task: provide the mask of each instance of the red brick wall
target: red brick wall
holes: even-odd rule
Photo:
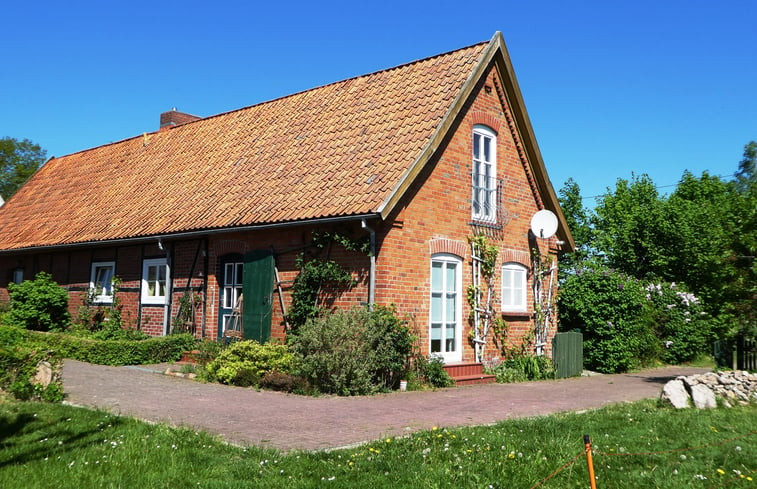
[[[467,339],[470,328],[468,321],[469,307],[464,297],[466,288],[472,281],[471,253],[468,238],[478,231],[484,231],[499,250],[494,299],[496,310],[500,311],[501,264],[514,259],[531,268],[528,235],[531,216],[543,207],[527,163],[519,150],[520,141],[511,121],[508,104],[500,89],[501,85],[493,69],[478,88],[455,126],[454,133],[439,150],[388,221],[381,227],[380,250],[377,257],[377,303],[396,303],[399,313],[413,316],[423,347],[428,351],[429,306],[430,302],[430,264],[432,254],[440,252],[454,253],[463,259],[463,361],[474,361],[474,348]],[[475,124],[485,124],[497,133],[497,175],[503,182],[504,215],[500,214],[497,223],[502,229],[489,229],[471,225],[472,132]],[[515,346],[533,330],[531,280],[529,275],[529,308],[527,314],[503,316],[509,325],[508,341]],[[490,339],[487,351],[488,359],[501,354]],[[547,240],[538,240],[541,253],[549,253]],[[554,325],[549,336],[554,336]]]

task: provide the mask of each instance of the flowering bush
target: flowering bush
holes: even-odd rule
[[[710,322],[698,298],[674,283],[657,283],[648,285],[645,289],[646,295],[645,319],[650,327],[654,330],[662,345],[660,359],[668,363],[677,363],[691,360],[709,350],[708,346],[712,339]]]

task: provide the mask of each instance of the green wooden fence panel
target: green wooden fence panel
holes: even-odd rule
[[[579,332],[564,332],[555,334],[553,345],[553,359],[556,366],[556,374],[557,378],[565,378],[569,377],[580,376],[583,370],[583,335]]]

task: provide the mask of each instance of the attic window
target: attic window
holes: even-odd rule
[[[488,127],[481,125],[476,125],[473,130],[472,181],[472,219],[492,223],[496,223],[497,194],[496,149],[496,134]]]

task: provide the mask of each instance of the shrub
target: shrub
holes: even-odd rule
[[[425,361],[420,362],[420,371],[422,376],[428,384],[434,387],[439,388],[449,387],[455,384],[454,380],[444,368],[444,362],[442,358],[431,354],[428,358],[422,357]]]
[[[106,341],[76,336],[63,333],[48,333],[24,330],[17,328],[5,326],[0,328],[0,345],[7,344],[21,344],[34,349],[55,351],[59,356],[102,365],[122,365],[156,363],[174,361],[180,358],[183,351],[190,349],[194,346],[196,340],[190,335],[186,334],[152,338],[138,341],[128,340],[110,340]]]
[[[283,373],[289,373],[294,366],[294,356],[286,345],[271,343],[261,344],[253,340],[247,340],[234,343],[223,351],[205,367],[208,377],[226,384],[246,387],[258,384],[266,373],[274,370]]]
[[[68,311],[68,293],[52,280],[52,276],[44,272],[39,272],[34,279],[25,281],[20,284],[12,283],[8,285],[9,296],[11,300],[9,310],[4,319],[5,323],[12,326],[20,326],[28,329],[42,331],[50,331],[63,330],[69,325],[70,319]]]
[[[495,375],[497,383],[510,383],[537,380],[553,379],[555,376],[555,371],[552,362],[548,357],[531,355],[525,354],[517,354],[512,357],[486,368],[487,373]]]
[[[308,393],[310,390],[307,380],[302,377],[274,370],[264,374],[259,383],[260,387],[273,390],[291,393]]]
[[[587,368],[607,373],[623,372],[657,356],[658,342],[648,324],[644,321],[641,313],[645,302],[643,289],[640,283],[635,279],[610,270],[590,270],[577,273],[569,277],[561,287],[559,299],[560,329],[564,331],[580,328],[584,336],[584,361]]]
[[[366,308],[355,308],[348,310],[338,310],[323,317],[308,320],[292,339],[293,349],[300,358],[299,372],[317,388],[324,392],[342,395],[353,395],[368,394],[396,387],[406,371],[407,359],[411,351],[413,338],[405,321],[398,319],[394,308],[374,305],[373,310]]]
[[[38,366],[42,362],[48,362],[55,373],[59,370],[61,361],[59,356],[53,352],[36,350],[20,346],[14,346],[10,347],[0,346],[0,389],[6,390],[19,400],[42,400],[50,402],[60,402],[63,397],[62,385],[58,375],[54,374],[52,381],[49,385],[45,386],[33,382]]]

